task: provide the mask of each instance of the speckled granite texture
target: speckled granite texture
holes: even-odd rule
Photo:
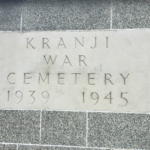
[[[108,147],[113,148],[140,149],[150,149],[150,115],[142,114],[137,114],[107,113],[89,113],[89,118],[88,126],[89,124],[88,137],[88,141],[89,147]]]
[[[111,148],[138,149],[142,149],[146,150],[150,149],[150,114],[135,114],[115,113],[111,113],[89,112],[88,114],[84,112],[50,111],[43,111],[40,117],[40,111],[26,111],[0,110],[0,143],[21,143],[20,144],[25,143],[27,144],[19,149],[26,149],[28,144],[32,144],[29,148],[34,150],[35,148],[34,144],[40,145],[36,147],[42,150],[41,144],[48,145],[61,145],[78,148],[83,147],[104,148]],[[41,141],[39,140],[41,135]],[[41,123],[41,128],[39,127]],[[42,148],[47,148],[45,146]]]
[[[77,112],[53,111],[43,111],[42,116],[42,144],[57,145],[64,145],[81,146],[85,146],[86,144],[86,113]]]
[[[27,143],[38,144],[39,142],[40,121],[40,111],[17,111],[11,110],[0,110],[0,142],[11,143]]]
[[[79,30],[104,29],[109,29],[110,27],[110,0],[31,0],[23,0],[23,31],[43,30],[47,31],[48,30]]]
[[[0,0],[0,31],[20,31],[21,16],[21,12],[22,2],[21,0]]]
[[[150,0],[81,0],[22,0],[0,0],[0,31],[37,31],[60,30],[91,30],[114,29],[120,29],[141,28],[150,28]]]
[[[0,150],[17,150],[17,145],[13,144],[14,145],[6,144],[8,145],[2,144],[0,144]]]
[[[135,28],[149,28],[150,26],[150,1],[148,0],[113,0],[113,4],[112,9],[113,14],[112,23],[113,23],[112,28],[117,29]]]

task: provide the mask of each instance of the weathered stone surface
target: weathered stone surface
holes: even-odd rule
[[[40,135],[40,112],[38,111],[26,111],[4,110],[0,110],[0,142],[11,143],[30,143],[35,144],[39,143]]]
[[[88,125],[89,129],[88,130],[88,143],[89,147],[106,147],[115,148],[134,149],[150,149],[150,115],[140,114],[132,114],[104,113],[89,113],[88,116],[88,121],[89,119]]]
[[[0,31],[20,31],[21,16],[22,0],[1,0],[0,3]]]
[[[8,108],[17,109],[40,109],[63,110],[105,111],[126,112],[144,112],[146,113],[150,111],[150,85],[150,70],[149,72],[150,64],[149,58],[150,56],[150,43],[150,29],[145,30],[136,30],[131,31],[119,30],[115,31],[71,32],[32,32],[20,34],[21,33],[0,33],[0,68],[1,72],[0,77],[0,97],[1,103],[0,108],[4,109]]]
[[[102,29],[109,29],[110,27],[110,1],[108,0],[81,0],[83,1],[77,0],[41,0],[23,0],[23,31],[35,31],[62,30],[81,30]]]
[[[143,0],[145,1],[139,0],[113,0],[112,7],[112,13],[113,11],[112,20],[112,27],[115,29],[138,28],[150,28],[150,1],[148,0]]]
[[[42,144],[57,145],[63,145],[80,146],[85,146],[86,144],[86,113],[78,112],[54,111],[43,111],[42,114]]]
[[[9,144],[5,145],[6,144],[0,144],[0,150],[17,150],[17,145],[13,144],[14,145]]]

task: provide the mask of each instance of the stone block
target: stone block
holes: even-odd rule
[[[113,11],[112,25],[114,29],[118,29],[135,28],[150,28],[150,1],[148,0],[143,0],[145,1],[139,0],[113,0],[112,3],[112,13]]]
[[[38,111],[30,111],[5,110],[0,110],[0,142],[11,143],[30,143],[35,144],[39,143],[40,131],[40,112]]]
[[[0,3],[0,31],[20,31],[21,15],[22,4],[22,0],[1,0]]]
[[[81,0],[83,1],[77,0],[31,0],[24,0],[23,3],[23,31],[35,31],[62,30],[82,30],[103,29],[109,29],[110,27],[110,1],[108,0]]]
[[[115,113],[89,113],[88,117],[89,121],[88,123],[89,127],[88,134],[88,143],[89,147],[106,147],[115,148],[134,149],[150,149],[150,115],[146,114],[135,114]]]
[[[75,112],[57,111],[43,111],[42,114],[42,144],[56,145],[60,145],[79,146],[85,146],[86,144],[86,113],[79,112]]]

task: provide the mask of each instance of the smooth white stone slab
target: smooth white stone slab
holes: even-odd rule
[[[40,109],[63,110],[103,111],[124,112],[150,112],[150,29],[146,30],[124,30],[80,32],[41,32],[17,33],[0,33],[0,103],[0,109]],[[45,79],[46,75],[49,75],[49,82],[47,77],[44,83],[40,76]],[[48,62],[50,54],[54,63],[53,65],[51,61]],[[79,73],[75,81],[75,75],[71,73]],[[43,49],[43,37],[45,43],[48,42],[48,45],[45,44]],[[111,91],[112,100],[108,99]],[[29,42],[33,37],[33,39],[27,46],[27,38]],[[111,80],[105,80],[105,76],[107,78],[111,77]],[[96,48],[93,48],[95,43],[95,37],[96,39]],[[126,77],[128,75],[125,81],[122,76]]]

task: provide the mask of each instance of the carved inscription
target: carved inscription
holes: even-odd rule
[[[52,75],[49,73],[41,74],[43,73],[38,73],[37,84],[39,84],[39,85],[43,83],[48,84],[50,84],[49,78],[50,79]],[[103,86],[110,85],[114,85],[114,83],[112,80],[113,77],[111,73],[104,73],[102,79],[104,79],[103,84]],[[58,73],[54,75],[57,76],[57,82],[54,84],[63,85],[67,84],[67,78],[65,77],[65,73]],[[95,74],[97,73],[86,73],[88,74],[83,76],[86,78],[87,78],[87,85],[93,85],[93,87],[96,83],[95,78]],[[31,73],[23,73],[23,84],[32,84],[32,80],[33,76]],[[46,65],[49,65],[49,61],[51,61],[50,63],[55,66],[55,62],[57,58],[57,55],[53,57],[50,55],[46,56],[46,55],[43,56]],[[99,93],[95,92],[91,92],[90,95],[90,99],[95,101],[95,104],[94,102],[93,106],[97,104],[99,102],[100,98]],[[29,94],[28,99],[30,99],[30,102],[26,102],[29,104],[34,104],[36,100],[35,93],[36,95],[36,91],[28,91]],[[22,102],[23,98],[24,93],[21,91],[19,90],[15,92],[15,97],[19,100],[15,103],[18,104]],[[70,73],[70,75],[72,78],[73,84],[79,84],[78,80],[78,76],[82,76],[82,73]],[[126,99],[124,96],[124,94],[128,94],[128,92],[120,92],[120,99],[125,101],[125,104],[123,105],[120,104],[117,106],[121,107],[125,107],[128,103],[127,97]],[[7,77],[7,80],[9,84],[16,84],[16,81],[13,80],[12,82],[10,79],[12,75],[13,77],[14,78],[18,78],[15,76],[17,76],[15,72],[11,72],[13,73],[9,73]],[[46,104],[50,98],[50,95],[48,91],[42,91],[41,94],[42,98],[46,99],[45,103],[43,104]],[[112,96],[112,92],[110,92],[102,99],[104,99],[108,100],[108,104],[112,104],[113,97]],[[122,80],[122,83],[120,84],[126,85],[127,81],[126,81],[129,75],[130,74],[125,75],[123,74],[119,74],[119,76]],[[87,66],[84,60],[85,60],[85,56],[81,55],[79,55],[79,66],[81,66],[81,62],[83,62],[84,65]],[[69,63],[70,66],[72,66],[70,61],[67,55],[66,55],[62,66],[64,66],[65,63]],[[88,94],[84,92],[82,92],[83,99],[83,103],[85,103],[85,94]],[[10,92],[12,91],[8,91],[8,97],[7,101],[10,101]],[[82,46],[84,45],[82,44],[76,39]],[[84,57],[84,59],[81,59],[81,57]],[[45,44],[45,43],[46,42],[42,43]]]
[[[49,73],[37,73],[37,78],[34,79],[35,83],[38,84],[44,83],[46,84],[50,84],[50,78],[54,75],[52,75]],[[103,80],[103,85],[113,85],[115,84],[112,78],[113,78],[112,74],[108,73],[103,73],[105,74],[102,74],[100,79]],[[89,85],[95,85],[99,83],[96,83],[95,78],[96,73],[86,73],[88,74],[84,74],[85,80],[88,86]],[[23,75],[21,76],[23,76],[22,80],[23,84],[31,84],[33,77],[32,73],[23,73]],[[59,82],[55,81],[55,84],[61,84],[61,81],[62,80],[66,80],[66,82],[63,82],[62,84],[68,84],[67,79],[65,76],[66,74],[64,73],[56,73],[55,76],[58,80],[58,81]],[[79,76],[83,76],[82,73],[69,73],[71,74],[67,74],[70,78],[71,80],[72,78],[73,84],[79,84],[78,79]],[[117,75],[121,82],[120,84],[125,85],[127,84],[127,80],[129,76],[129,74],[126,75],[122,74],[117,74]],[[15,73],[9,73],[7,77],[7,80],[8,84],[17,84],[17,79],[16,81],[14,80],[12,81],[9,79],[10,75],[16,76],[14,77],[17,78],[17,74]]]
[[[73,40],[74,42],[74,48],[77,49],[79,47],[84,47],[85,45],[85,37],[80,38],[80,39],[76,37],[75,36]],[[51,49],[49,42],[50,42],[48,38],[43,38],[41,39],[42,43],[41,48],[45,49],[46,48]],[[36,49],[36,46],[33,44],[34,38],[26,38],[27,43],[26,46],[27,50],[29,47],[33,49]],[[58,47],[56,48],[58,49],[62,47],[66,49],[67,49],[67,47],[65,43],[63,38],[61,37],[60,39],[59,37],[58,44],[54,46]],[[91,49],[95,49],[97,46],[97,37],[93,37],[95,38],[91,38],[91,41],[95,41],[93,42],[94,44],[90,46]],[[106,37],[106,42],[105,40],[106,46],[107,49],[108,47],[108,43],[109,45],[108,41],[108,37]]]
[[[103,111],[111,111],[122,112],[126,111],[133,112],[142,112],[146,110],[149,111],[150,102],[149,100],[150,96],[149,92],[150,88],[149,84],[150,72],[149,70],[150,66],[149,60],[150,52],[150,46],[146,45],[147,39],[150,40],[150,31],[138,31],[138,34],[134,31],[126,33],[123,31],[100,31],[98,32],[34,32],[19,34],[21,33],[0,33],[0,67],[1,71],[0,78],[0,98],[1,104],[0,108],[4,109],[8,108],[17,109],[49,109],[70,110]],[[140,44],[140,41],[144,39],[145,44]],[[146,40],[144,35],[147,35]]]

